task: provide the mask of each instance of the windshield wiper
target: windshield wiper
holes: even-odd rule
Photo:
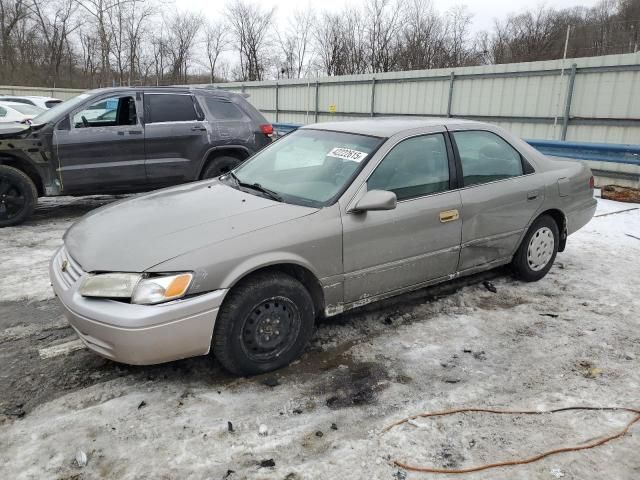
[[[238,186],[255,190],[265,194],[272,199],[279,202],[283,202],[282,197],[276,192],[271,190],[264,187],[258,183],[251,184],[243,182],[237,177],[233,171],[229,171],[228,175],[233,178]]]

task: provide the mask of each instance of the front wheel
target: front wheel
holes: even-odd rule
[[[315,315],[313,301],[308,291],[297,279],[279,272],[256,274],[232,289],[219,312],[214,331],[213,346],[213,354],[226,370],[238,375],[254,375],[282,368],[300,356],[312,335]]]
[[[31,216],[35,208],[37,202],[38,196],[36,187],[32,180],[23,172],[15,168],[5,165],[0,165],[0,228],[15,225],[21,223]]]
[[[558,227],[554,219],[547,215],[543,215],[534,221],[524,238],[512,261],[512,266],[517,277],[522,280],[530,282],[539,280],[545,276],[553,264],[558,250],[559,240],[559,232]]]

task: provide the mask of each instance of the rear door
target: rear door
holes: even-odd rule
[[[139,114],[142,104],[136,98],[136,92],[118,92],[95,97],[72,113],[62,127],[55,130],[55,140],[63,191],[67,193],[91,193],[107,191],[132,191],[144,189],[146,185],[144,142],[144,131]]]
[[[144,97],[145,119],[145,129],[146,173],[149,184],[152,188],[186,182],[196,179],[201,161],[210,144],[208,126],[201,108],[194,96],[190,93],[145,92]]]
[[[544,188],[541,176],[535,174],[534,169],[518,151],[497,133],[481,130],[460,130],[451,132],[453,143],[456,148],[461,171],[462,187],[460,191],[462,202],[462,240],[459,271],[509,259],[514,253],[525,230],[544,199]]]

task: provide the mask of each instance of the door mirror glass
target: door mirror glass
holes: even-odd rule
[[[397,198],[394,192],[382,190],[370,190],[358,201],[354,210],[360,212],[371,211],[392,210],[396,208],[397,202]]]

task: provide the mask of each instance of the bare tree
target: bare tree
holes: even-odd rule
[[[40,29],[40,34],[43,40],[46,54],[46,65],[48,76],[51,80],[52,86],[56,85],[68,42],[69,35],[80,26],[74,14],[78,6],[74,0],[59,0],[51,2],[46,2],[43,0],[32,0],[32,5],[36,20]]]
[[[226,14],[235,42],[235,46],[240,55],[240,71],[242,80],[262,80],[267,67],[265,60],[268,56],[266,50],[268,46],[269,36],[275,9],[264,10],[256,4],[250,4],[245,0],[235,0],[227,6]]]
[[[309,70],[309,60],[311,47],[312,33],[315,17],[313,10],[307,9],[305,10],[296,10],[293,14],[288,23],[287,29],[282,33],[277,34],[279,48],[281,52],[280,63],[281,68],[284,70],[283,75],[287,78],[300,78]]]
[[[177,12],[168,18],[165,23],[165,27],[167,31],[167,41],[165,47],[171,62],[171,77],[173,82],[181,82],[188,83],[188,70],[192,60],[193,48],[202,23],[202,19],[200,15],[188,12],[183,13]]]
[[[209,71],[210,84],[215,83],[216,66],[221,54],[228,48],[230,43],[228,33],[227,26],[220,22],[209,22],[206,26],[204,33],[204,42],[207,66]]]
[[[0,64],[5,65],[0,70],[0,78],[5,79],[11,79],[13,71],[16,65],[13,39],[13,35],[21,22],[28,18],[29,13],[27,4],[25,0],[0,0],[0,38],[1,42],[0,49]]]
[[[367,0],[365,4],[365,21],[368,46],[369,67],[372,73],[392,71],[398,59],[398,37],[401,30],[404,10],[404,3],[400,0]]]

